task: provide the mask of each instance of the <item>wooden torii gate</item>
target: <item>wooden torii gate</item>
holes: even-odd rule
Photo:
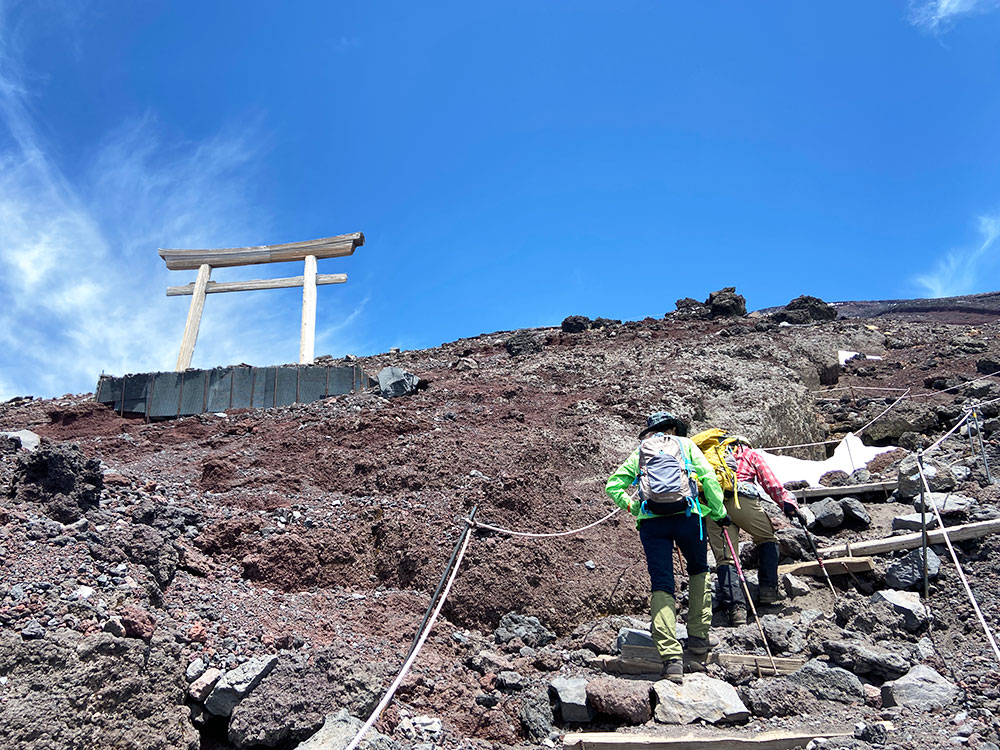
[[[299,364],[312,364],[314,359],[316,304],[317,285],[346,283],[347,274],[317,274],[317,259],[352,255],[356,247],[364,244],[363,232],[341,235],[301,242],[255,247],[208,249],[159,249],[158,253],[164,259],[168,270],[199,270],[195,282],[182,286],[168,286],[166,296],[192,296],[176,367],[177,372],[185,371],[190,366],[203,312],[206,294],[282,288],[303,287],[303,298]],[[304,276],[220,283],[209,280],[212,268],[295,261],[304,260]]]

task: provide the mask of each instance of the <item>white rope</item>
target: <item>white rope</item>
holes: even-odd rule
[[[964,586],[969,599],[998,661],[1000,663],[1000,651],[992,632],[981,611],[956,554],[936,503],[930,501],[944,540],[960,578]],[[924,498],[924,505],[922,512],[926,513],[926,503],[931,493],[923,468],[922,463],[918,461],[918,471],[926,494]]]
[[[922,394],[914,394],[911,398],[929,398],[941,393],[945,393],[975,384],[976,383],[984,380],[988,380],[994,377],[993,375],[984,375],[969,381],[965,381],[954,386],[931,392]]]
[[[579,533],[594,527],[608,520],[621,511],[623,508],[617,507],[601,519],[580,528],[567,531],[546,533],[534,533],[517,531],[506,529],[492,525],[474,522],[474,526],[479,529],[483,529],[513,536],[527,537],[532,538],[548,538],[566,536]]]
[[[971,411],[965,413],[961,419],[946,433],[928,448],[923,451],[924,455],[937,449],[943,442],[947,438],[957,431],[971,416],[972,412]]]
[[[455,580],[471,538],[470,529],[466,529],[464,541],[455,562],[452,572],[433,612],[410,655],[403,665],[398,675],[389,688],[387,692],[365,723],[359,730],[345,750],[356,750],[362,739],[375,723],[394,696],[400,685],[412,666],[432,629]]]
[[[857,435],[874,424],[887,414],[893,409],[910,394],[910,389],[907,389],[903,394],[898,397],[895,401],[876,417],[859,429],[853,431],[853,434]]]
[[[899,391],[910,390],[910,388],[896,387],[886,387],[864,386],[856,385],[854,386],[845,386],[811,391],[811,394],[818,394],[829,393],[852,390],[894,391],[899,392]]]
[[[783,450],[806,447],[822,446],[826,445],[837,444],[841,442],[841,440],[827,440],[829,441],[824,441],[800,444],[757,448],[756,450],[770,451]]]

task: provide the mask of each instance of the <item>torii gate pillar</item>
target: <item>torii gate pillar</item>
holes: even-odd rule
[[[363,232],[349,234],[296,243],[268,246],[198,250],[182,250],[160,249],[159,254],[164,260],[169,270],[198,270],[197,278],[191,285],[167,287],[167,296],[188,295],[192,296],[177,363],[176,370],[182,372],[190,367],[204,307],[206,294],[279,288],[303,287],[302,320],[300,338],[299,364],[312,364],[314,360],[317,285],[344,283],[348,280],[346,274],[317,274],[317,262],[319,258],[341,257],[352,255],[356,247],[364,244]],[[304,276],[239,282],[219,283],[210,281],[212,268],[292,261],[304,260]]]

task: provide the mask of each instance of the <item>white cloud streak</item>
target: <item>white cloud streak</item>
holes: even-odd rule
[[[978,13],[985,13],[1000,7],[1000,0],[911,0],[908,15],[908,19],[913,25],[933,33],[945,32],[958,18]]]
[[[992,279],[989,290],[996,289],[997,241],[1000,236],[1000,214],[989,216],[980,216],[978,224],[980,243],[971,249],[952,249],[938,263],[933,271],[914,278],[917,284],[922,287],[928,297],[946,297],[988,291],[982,288],[986,279]]]
[[[155,251],[159,247],[211,247],[258,244],[269,235],[267,217],[249,200],[258,153],[256,130],[220,134],[207,141],[180,146],[161,141],[154,115],[145,114],[110,134],[95,148],[84,176],[71,182],[64,174],[30,107],[40,91],[23,69],[0,4],[0,300],[0,400],[16,395],[48,396],[93,390],[100,372],[121,373],[173,369],[190,298],[165,298],[166,285],[186,283],[193,274],[169,273]],[[299,313],[291,297],[275,291],[208,297],[193,366],[236,363],[269,364],[296,360]],[[269,276],[258,267],[222,270],[213,276],[226,279]],[[323,343],[332,346],[331,331],[322,336]],[[271,295],[263,305],[258,295]]]

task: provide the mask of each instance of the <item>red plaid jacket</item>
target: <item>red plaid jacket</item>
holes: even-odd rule
[[[797,507],[798,505],[795,497],[784,487],[764,460],[757,452],[742,445],[735,451],[737,462],[737,481],[742,482],[755,482],[760,485],[771,498],[779,507],[783,507],[783,503],[789,503]]]

